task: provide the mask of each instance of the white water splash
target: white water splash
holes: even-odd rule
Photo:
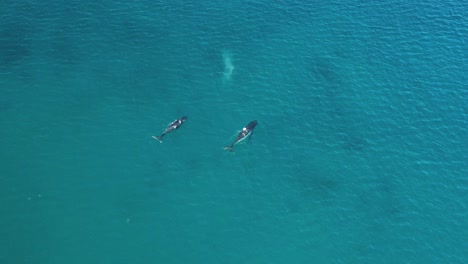
[[[223,78],[225,82],[229,82],[231,79],[233,72],[235,68],[232,61],[232,56],[230,52],[225,50],[224,50],[222,54],[223,61],[224,65]]]

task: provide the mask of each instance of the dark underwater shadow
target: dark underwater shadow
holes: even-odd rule
[[[51,38],[51,47],[48,52],[50,57],[62,66],[71,66],[78,65],[82,61],[84,54],[80,54],[77,46],[80,42],[75,41],[72,35],[73,29],[67,25],[63,25]]]
[[[292,193],[285,198],[284,202],[285,212],[288,213],[300,213],[312,209],[315,205],[319,204],[323,206],[330,206],[334,204],[337,196],[337,189],[339,188],[339,184],[337,181],[327,177],[310,175],[308,176],[303,175],[296,178],[296,182],[292,184],[297,188]]]
[[[22,59],[30,55],[30,45],[29,36],[31,32],[28,26],[24,23],[12,23],[8,24],[5,24],[0,27],[0,71],[8,71],[10,67],[17,65]]]
[[[358,135],[358,133],[346,133],[348,134],[341,133],[337,133],[337,144],[347,152],[360,152],[364,151],[368,144],[367,140],[364,138]]]
[[[345,77],[342,72],[344,70],[340,68],[340,57],[333,58],[326,56],[317,55],[311,54],[303,57],[302,61],[305,73],[317,87],[316,90],[321,91],[321,95],[326,99],[330,100],[334,100],[341,95],[345,93],[347,87]]]
[[[153,212],[157,212],[157,208],[170,199],[170,195],[169,195],[176,185],[180,183],[179,176],[176,170],[172,169],[166,162],[156,160],[148,163],[147,171],[145,173],[138,175],[134,175],[136,180],[130,181],[126,184],[121,184],[120,188],[115,194],[112,201],[113,203],[114,209],[121,221],[127,221],[145,214]]]
[[[317,168],[306,163],[293,165],[295,166],[290,169],[290,173],[286,176],[289,180],[290,187],[292,188],[291,194],[285,200],[285,208],[287,213],[295,213],[309,210],[311,208],[318,203],[324,205],[330,205],[334,204],[340,189],[341,185],[333,173],[322,168]],[[303,159],[303,162],[307,162],[307,159]]]
[[[363,121],[359,114],[360,106],[354,100],[358,99],[351,85],[346,78],[345,69],[340,68],[340,58],[331,58],[323,56],[314,56],[310,55],[303,58],[304,67],[310,79],[311,83],[318,87],[309,92],[314,93],[311,99],[315,103],[320,105],[322,112],[327,119],[325,125],[330,132],[326,139],[330,140],[329,145],[335,145],[347,152],[357,152],[364,151],[368,145],[368,140],[364,136],[359,125]]]

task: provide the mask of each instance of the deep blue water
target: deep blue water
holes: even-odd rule
[[[0,10],[0,263],[397,263],[468,263],[468,106],[468,6],[465,1],[131,1],[24,1],[2,0]],[[259,123],[251,139],[236,145],[234,154],[222,150],[243,126],[256,118]],[[150,136],[160,134],[169,122],[186,114],[190,119],[178,130],[166,136],[162,145]]]

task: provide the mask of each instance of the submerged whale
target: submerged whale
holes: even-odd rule
[[[233,150],[234,145],[242,141],[252,134],[253,131],[257,124],[257,120],[253,120],[243,128],[237,136],[234,142],[229,146],[224,147],[224,149],[229,151],[234,152],[234,148]]]

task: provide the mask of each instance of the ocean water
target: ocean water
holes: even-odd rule
[[[468,118],[468,6],[465,1],[264,1],[25,1],[1,0],[0,13],[0,263],[434,263],[468,263]],[[251,138],[235,146],[234,154],[223,150],[243,126],[255,118],[259,122]],[[190,117],[180,129],[166,136],[162,145],[150,136],[160,134],[169,122],[184,115]]]

